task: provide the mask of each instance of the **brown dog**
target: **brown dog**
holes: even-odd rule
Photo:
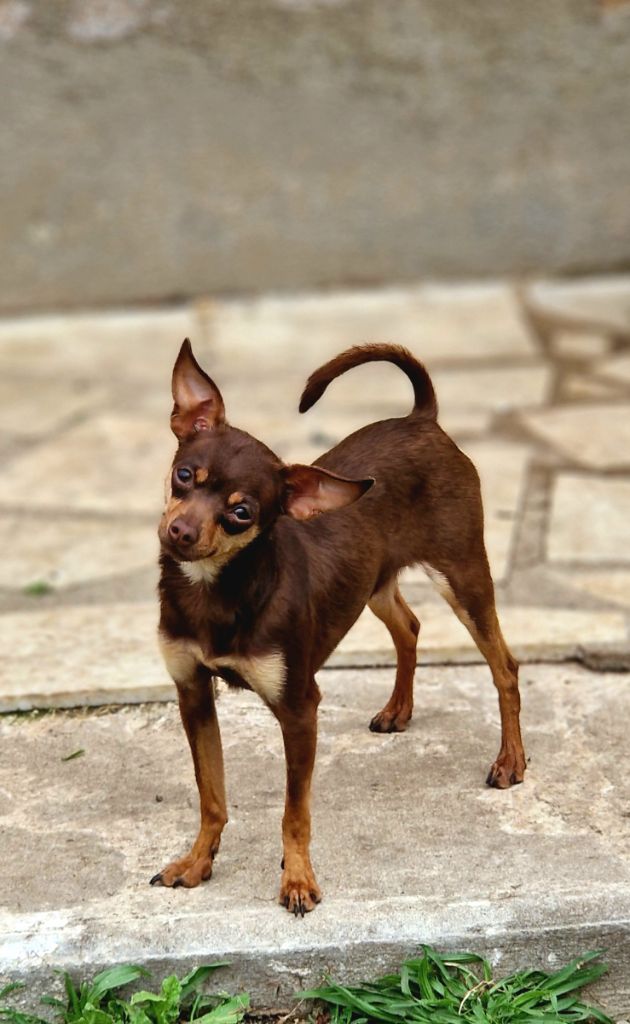
[[[314,676],[367,605],[388,626],[397,652],[395,687],[386,705],[369,723],[374,732],[404,731],[411,716],[419,623],[399,592],[396,576],[403,567],[420,563],[471,634],[490,667],[498,691],[502,728],[501,748],[486,781],[500,789],[522,781],[526,765],[520,733],[517,665],[501,635],[483,537],[483,516],[478,476],[473,465],[438,425],[435,393],[427,371],[406,349],[388,345],[355,346],[313,373],[301,398],[300,412],[312,407],[335,377],[362,363],[386,360],[404,370],[413,385],[415,406],[407,417],[374,423],[355,432],[311,465],[285,465],[263,443],[226,423],[221,392],[195,361],[189,342],[185,340],[174,367],[172,428],[180,443],[172,467],[171,494],[161,521],[161,645],[166,664],[177,686],[182,720],[190,743],[200,797],[201,829],[189,853],[165,868],[150,881],[169,886],[195,886],[209,877],[227,818],[220,736],[215,707],[213,676],[256,691],[281,723],[286,757],[287,780],[283,832],[284,859],[279,901],[297,915],[312,910],[321,897],[310,861],[310,787],[315,754],[319,690]]]

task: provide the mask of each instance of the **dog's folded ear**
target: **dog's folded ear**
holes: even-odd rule
[[[296,519],[303,520],[323,512],[347,506],[361,497],[375,482],[373,478],[357,480],[342,477],[315,466],[296,464],[284,467],[282,471],[285,481],[285,495],[283,503],[284,511]]]
[[[171,415],[171,429],[181,441],[199,432],[212,429],[225,422],[225,410],[222,396],[213,381],[201,368],[194,357],[189,339],[184,340],[173,369],[172,390],[174,405]]]

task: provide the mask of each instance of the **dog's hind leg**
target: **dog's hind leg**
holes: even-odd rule
[[[465,625],[490,668],[498,692],[501,723],[501,744],[499,754],[490,769],[486,781],[488,785],[503,789],[523,781],[526,764],[520,729],[520,697],[518,683],[518,663],[511,653],[502,634],[495,607],[494,588],[485,551],[482,544],[479,549],[456,564],[441,567],[425,565],[427,573],[460,620]]]
[[[397,668],[394,688],[388,701],[382,710],[374,716],[370,723],[370,730],[383,733],[404,731],[412,715],[413,703],[413,682],[416,663],[416,652],[420,623],[403,598],[398,587],[397,580],[393,577],[373,594],[368,603],[370,609],[387,627],[393,639],[397,656]]]

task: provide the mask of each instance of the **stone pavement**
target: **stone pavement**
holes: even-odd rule
[[[27,1001],[34,1008],[37,994],[50,989],[54,966],[87,975],[115,962],[143,963],[158,975],[225,958],[233,966],[215,979],[219,987],[250,990],[255,1006],[290,1007],[293,993],[321,979],[326,969],[350,981],[377,975],[429,942],[444,950],[471,948],[490,956],[500,975],[526,965],[551,968],[589,949],[605,948],[610,972],[589,995],[619,1020],[630,1010],[630,791],[626,767],[630,689],[622,673],[598,673],[573,665],[526,665],[522,671],[523,723],[530,763],[525,784],[508,791],[488,790],[482,781],[498,746],[498,709],[486,666],[428,666],[421,672],[415,718],[404,735],[375,735],[366,726],[392,686],[392,669],[332,670],[321,674],[320,737],[313,792],[313,863],[324,893],[323,903],[302,921],[278,906],[284,771],[280,730],[255,694],[227,692],[219,701],[230,817],[211,881],[194,890],[150,888],[147,881],[164,863],[185,850],[197,824],[197,801],[192,766],[174,703],[0,718],[0,805],[4,870],[0,875],[0,976],[28,979]]]
[[[170,370],[180,342],[188,334],[201,360],[220,384],[231,420],[258,435],[286,459],[309,461],[348,432],[372,419],[406,413],[412,401],[408,381],[392,366],[359,368],[338,381],[308,415],[298,416],[297,399],[308,372],[347,345],[372,339],[405,343],[426,362],[434,377],[443,425],[474,460],[481,475],[486,511],[486,537],[505,635],[521,660],[578,658],[591,665],[618,668],[630,665],[630,278],[621,277],[566,283],[541,282],[518,288],[505,284],[411,287],[287,297],[202,301],[185,308],[0,320],[0,456],[3,484],[0,494],[0,637],[5,653],[0,679],[0,710],[170,698],[174,691],[158,658],[155,641],[156,524],[173,443],[168,427]],[[479,657],[467,634],[418,568],[404,574],[404,590],[422,622],[420,657],[423,662],[470,661]],[[393,654],[387,630],[367,611],[330,661],[337,666],[391,664]]]
[[[203,301],[185,308],[0,320],[0,528],[3,556],[0,566],[0,711],[118,704],[122,707],[0,717],[0,810],[3,855],[12,868],[0,875],[0,973],[30,980],[29,998],[49,986],[53,966],[90,972],[123,959],[145,963],[159,973],[226,956],[233,968],[218,984],[248,987],[258,1005],[281,1002],[328,967],[348,978],[376,974],[428,941],[442,948],[471,947],[489,954],[502,972],[523,964],[552,965],[590,948],[605,947],[613,970],[596,991],[610,1014],[630,1016],[630,876],[627,763],[628,679],[619,669],[630,666],[630,277],[567,284],[426,286],[340,294]],[[374,736],[365,727],[391,687],[393,654],[385,629],[366,611],[319,677],[323,692],[314,810],[314,859],[326,901],[302,922],[276,907],[283,779],[280,737],[271,716],[251,693],[226,694],[219,707],[227,761],[230,821],[212,882],[193,892],[150,889],[146,881],[163,862],[184,848],[196,825],[196,798],[189,754],[173,702],[174,691],[155,649],[157,524],[173,441],[168,428],[170,371],[178,346],[186,334],[224,393],[229,417],[291,460],[309,461],[345,434],[373,418],[406,413],[412,403],[409,383],[393,366],[363,367],[340,379],[306,417],[297,415],[297,400],[308,372],[349,344],[369,340],[401,341],[425,360],[435,379],[443,425],[473,458],[481,475],[486,511],[486,536],[505,634],[523,666],[524,732],[531,762],[525,785],[504,793],[485,789],[482,779],[498,745],[498,707],[486,666],[461,664],[479,659],[465,631],[418,570],[405,572],[403,588],[422,621],[416,718],[403,736]]]

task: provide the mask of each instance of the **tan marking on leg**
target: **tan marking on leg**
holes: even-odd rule
[[[493,681],[498,693],[501,722],[501,745],[499,753],[489,772],[487,779],[488,784],[498,788],[505,788],[523,781],[526,763],[520,728],[520,696],[518,684],[518,663],[511,653],[502,634],[496,611],[493,585],[484,551],[483,556],[467,566],[468,577],[456,569],[449,573],[450,578],[441,592],[459,619],[468,631],[491,670]],[[466,607],[467,602],[474,610],[475,619]],[[474,594],[474,605],[469,596]]]
[[[445,574],[435,569],[428,562],[421,562],[422,567],[432,583],[441,596],[450,603],[454,597],[453,591]]]
[[[187,686],[194,677],[196,666],[204,663],[200,648],[189,640],[173,640],[161,632],[158,632],[158,640],[162,656],[169,673],[178,686]]]
[[[520,696],[518,682],[518,663],[509,650],[501,631],[494,606],[488,610],[488,622],[481,630],[465,611],[461,620],[467,627],[490,668],[495,686],[498,692],[501,727],[501,745],[499,753],[488,774],[487,783],[497,788],[505,788],[523,781],[526,763],[520,728]]]
[[[251,688],[269,705],[275,705],[283,695],[286,679],[286,668],[284,658],[281,652],[275,651],[259,656],[250,656],[228,655],[217,657],[210,652],[204,653],[197,642],[187,639],[174,640],[159,632],[158,636],[161,652],[169,673],[180,688],[188,686],[188,680],[194,678],[196,665],[203,665],[211,672],[218,674],[222,668],[231,669],[239,674]]]
[[[208,673],[196,666],[193,676],[178,684],[179,705],[182,721],[190,744],[199,794],[201,820],[198,835],[189,853],[183,857],[170,863],[150,881],[155,885],[194,887],[211,877],[214,857],[218,851],[222,832],[227,820],[222,748],[212,683]],[[179,671],[184,663],[176,660],[173,665]]]
[[[283,868],[279,900],[294,916],[303,915],[313,909],[321,899],[321,891],[318,886],[310,860],[311,817],[310,812],[311,783],[317,742],[317,708],[320,696],[317,686],[313,682],[313,689],[298,713],[289,712],[282,704],[274,711],[282,729],[286,763],[286,787],[285,808],[282,825],[283,843]]]
[[[269,705],[277,704],[283,693],[286,680],[286,668],[283,655],[279,652],[273,652],[269,654],[256,657],[222,656],[212,661],[212,665],[219,671],[222,666],[236,671],[261,698]]]

